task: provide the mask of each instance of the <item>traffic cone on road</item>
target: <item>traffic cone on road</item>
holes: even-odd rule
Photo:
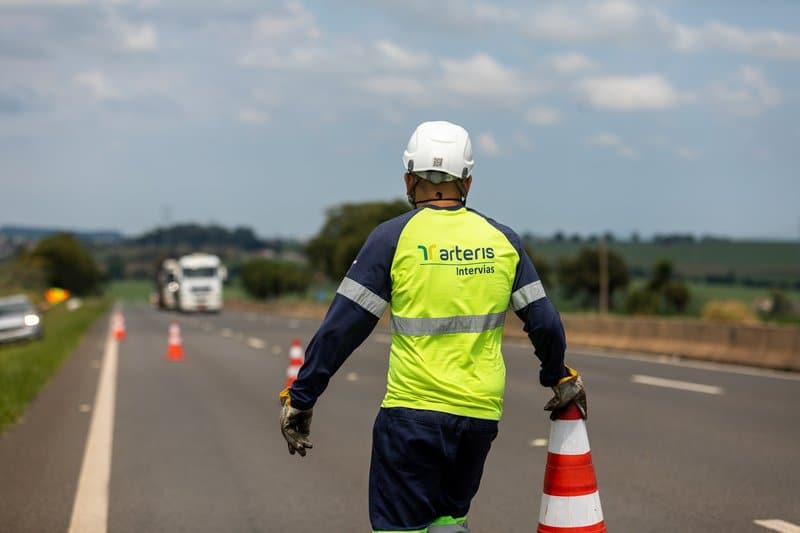
[[[291,387],[297,377],[300,368],[304,361],[304,353],[299,339],[293,339],[290,351],[289,365],[287,369],[287,375],[286,386],[287,388]]]
[[[117,341],[120,341],[124,339],[126,335],[124,316],[119,312],[114,314],[113,319],[113,328],[114,336]]]
[[[168,345],[166,357],[168,361],[183,361],[184,355],[182,343],[182,339],[179,326],[176,322],[171,322],[169,330]]]
[[[585,423],[576,405],[572,403],[559,413],[557,419],[552,422],[548,450],[548,456],[544,479],[544,487],[540,510],[538,533],[605,533],[606,531]]]

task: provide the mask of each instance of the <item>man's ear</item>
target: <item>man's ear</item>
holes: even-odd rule
[[[463,185],[466,192],[469,192],[472,181],[472,177],[471,175],[469,176],[463,180]]]
[[[414,177],[408,172],[404,174],[404,181],[406,185],[406,188],[407,194],[410,193],[413,187],[414,181]]]

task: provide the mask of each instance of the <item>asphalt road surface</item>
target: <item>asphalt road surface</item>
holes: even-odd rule
[[[156,311],[140,304],[124,306],[128,337],[118,344],[106,342],[109,320],[100,320],[31,406],[23,420],[0,436],[0,532],[100,531],[121,532],[368,532],[367,485],[371,429],[385,387],[389,334],[379,328],[343,366],[316,407],[312,427],[313,449],[307,457],[289,456],[277,425],[277,394],[284,385],[290,344],[295,337],[306,346],[318,321],[230,311],[217,315],[186,316]],[[611,532],[800,532],[800,380],[796,375],[571,349],[567,360],[582,373],[589,392],[590,412],[588,431],[606,524]],[[537,364],[529,344],[509,340],[504,347],[508,374],[505,413],[469,518],[475,533],[536,531],[550,423],[541,408],[550,395],[537,382]],[[181,325],[185,360],[166,361],[168,326],[173,319]],[[507,327],[521,327],[514,319]]]

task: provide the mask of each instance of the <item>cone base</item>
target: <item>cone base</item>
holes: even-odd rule
[[[166,359],[170,361],[183,361],[184,357],[182,349],[179,346],[176,350],[171,347],[167,350]]]

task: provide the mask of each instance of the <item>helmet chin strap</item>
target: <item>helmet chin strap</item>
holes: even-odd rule
[[[466,196],[467,192],[461,180],[455,180],[455,183],[459,190],[461,196],[456,198],[446,197],[448,198],[443,197],[441,192],[436,192],[436,197],[424,200],[416,200],[415,195],[415,189],[421,178],[414,176],[414,182],[410,190],[407,194],[407,198],[410,204],[415,208],[420,204],[439,201],[455,201],[459,202],[464,206],[466,206]]]

